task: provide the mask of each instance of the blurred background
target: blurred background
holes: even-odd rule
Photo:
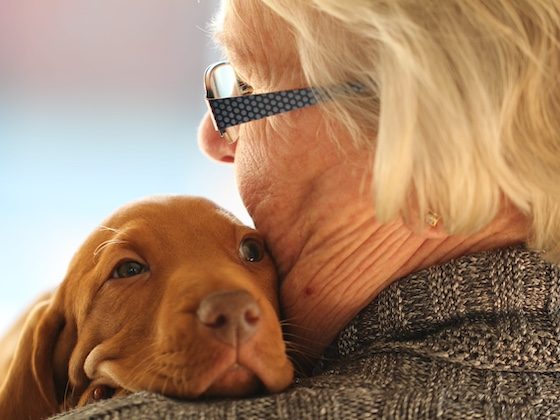
[[[151,194],[172,193],[202,195],[231,210],[246,223],[250,223],[237,194],[232,168],[209,161],[197,148],[196,133],[198,123],[206,108],[203,99],[202,75],[206,65],[221,58],[208,31],[209,20],[219,6],[219,0],[50,0],[0,0],[0,335],[41,292],[54,287],[62,280],[71,257],[85,238],[106,216],[126,202]]]

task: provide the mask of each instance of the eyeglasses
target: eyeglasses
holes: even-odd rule
[[[236,74],[232,66],[227,62],[219,62],[208,67],[205,72],[205,78],[206,100],[210,110],[214,127],[227,142],[231,144],[237,141],[239,133],[239,125],[248,122],[291,111],[308,107],[331,98],[324,88],[306,88],[258,94],[253,94],[252,87],[243,82]],[[362,86],[355,84],[342,85],[342,89],[357,93],[363,91]]]

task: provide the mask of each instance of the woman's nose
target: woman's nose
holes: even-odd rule
[[[209,112],[207,112],[204,116],[200,124],[198,132],[198,140],[199,148],[207,155],[211,158],[221,162],[231,163],[234,162],[236,143],[232,144],[228,144],[225,139],[221,137],[214,127]]]

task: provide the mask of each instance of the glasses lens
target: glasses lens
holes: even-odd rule
[[[221,64],[215,68],[211,75],[215,94],[219,98],[224,98],[234,96],[236,91],[237,79],[235,73],[233,69],[230,65],[226,64]]]
[[[208,75],[208,80],[209,86],[214,94],[214,98],[225,98],[239,96],[243,94],[241,91],[237,77],[233,68],[229,63],[220,63],[213,68]],[[228,142],[233,143],[238,139],[239,126],[234,126],[226,129],[224,136]],[[238,110],[234,110],[231,112],[235,112]]]

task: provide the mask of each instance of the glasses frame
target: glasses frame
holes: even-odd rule
[[[206,100],[215,130],[231,145],[238,140],[231,138],[226,131],[228,128],[249,122],[307,107],[332,99],[325,89],[312,87],[255,94],[250,93],[244,95],[228,97],[217,97],[212,79],[213,73],[218,67],[226,65],[231,66],[228,61],[220,61],[207,67],[204,76],[204,82],[206,93]],[[341,91],[358,93],[363,91],[362,85],[349,83],[340,87]],[[240,79],[236,76],[238,83],[243,83]],[[241,108],[245,112],[238,112]]]

